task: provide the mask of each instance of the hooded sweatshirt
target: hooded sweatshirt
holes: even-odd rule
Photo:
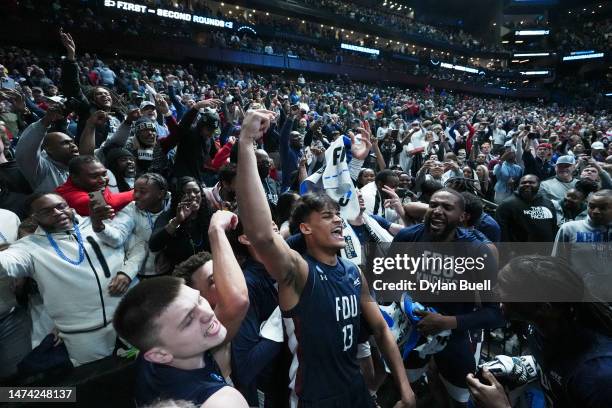
[[[509,197],[500,204],[496,212],[496,218],[500,226],[502,235],[501,242],[553,242],[557,230],[556,215],[556,210],[551,200],[545,198],[539,193],[530,201],[526,201],[519,196],[515,191],[512,196]]]
[[[112,333],[112,317],[121,297],[109,295],[108,285],[121,269],[123,265],[124,253],[122,247],[112,248],[96,240],[89,218],[76,217],[85,253],[80,264],[76,265],[65,261],[52,246],[45,231],[40,227],[32,234],[16,241],[0,255],[0,275],[16,278],[31,277],[36,280],[47,311],[59,330],[65,338],[69,355],[79,363],[83,363],[101,358],[99,349],[112,351],[114,344],[114,338],[105,334],[109,329]],[[79,258],[79,248],[74,230],[49,233],[58,249],[66,258],[76,262]],[[78,350],[74,348],[70,336],[87,336],[91,343],[80,341]],[[88,237],[93,238],[100,253],[100,258]],[[102,257],[107,266],[107,270],[101,262]]]
[[[561,226],[555,240],[552,255],[561,257],[567,260],[575,271],[583,278],[586,286],[592,294],[604,301],[612,302],[612,272],[610,268],[612,261],[612,252],[609,245],[612,240],[612,222],[605,225],[595,225],[588,215],[586,219],[567,222]]]

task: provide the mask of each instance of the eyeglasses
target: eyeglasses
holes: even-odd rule
[[[62,212],[69,208],[68,204],[64,202],[60,203],[56,205],[51,207],[41,209],[33,213],[35,214],[42,217],[48,217],[54,215],[56,210],[60,212]]]

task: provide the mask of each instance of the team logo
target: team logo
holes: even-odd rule
[[[219,382],[225,382],[224,378],[218,374],[214,373],[211,373],[210,376],[213,380],[215,380]]]

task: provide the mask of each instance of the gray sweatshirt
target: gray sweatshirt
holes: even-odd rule
[[[53,192],[57,187],[65,182],[69,175],[68,166],[52,159],[41,149],[47,130],[40,119],[26,128],[20,138],[16,147],[16,161],[22,173],[30,185],[34,192]]]
[[[561,226],[556,237],[553,249],[552,256],[559,256],[567,260],[575,272],[583,278],[587,289],[602,301],[611,302],[612,297],[612,251],[610,247],[612,240],[612,223],[605,225],[595,225],[588,216],[586,219],[567,222]]]

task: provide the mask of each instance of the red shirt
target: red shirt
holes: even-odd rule
[[[89,216],[89,196],[87,192],[74,185],[71,177],[68,177],[67,181],[63,184],[57,187],[56,192],[64,198],[70,207],[74,209],[80,216]],[[122,209],[133,200],[133,192],[132,190],[120,193],[111,193],[107,186],[104,190],[103,195],[106,202],[109,205],[117,212]]]

